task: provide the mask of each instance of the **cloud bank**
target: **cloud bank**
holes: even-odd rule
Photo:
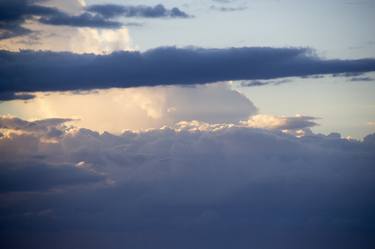
[[[144,52],[132,51],[115,52],[108,55],[79,54],[53,52],[31,51],[10,52],[0,51],[0,92],[22,92],[45,91],[84,90],[101,88],[149,86],[179,84],[183,85],[190,84],[197,84],[230,80],[245,80],[268,79],[293,76],[300,77],[321,74],[358,73],[375,71],[375,59],[340,60],[324,59],[315,56],[310,49],[298,48],[285,48],[251,47],[219,49],[189,48],[161,47],[156,49],[150,50]]]
[[[6,120],[8,132],[1,131],[0,142],[0,169],[1,185],[0,235],[3,245],[10,248],[49,248],[57,243],[64,248],[118,248],[123,247],[152,248],[227,248],[231,246],[238,248],[283,248],[286,243],[293,249],[302,248],[358,248],[371,248],[375,243],[373,236],[375,218],[372,211],[375,207],[373,196],[375,189],[373,163],[375,159],[375,135],[369,135],[362,141],[342,139],[339,134],[321,135],[312,133],[299,138],[279,130],[281,126],[269,129],[223,124],[207,124],[196,122],[182,122],[170,128],[152,130],[139,133],[125,132],[119,136],[61,125],[62,120],[50,121],[35,121],[31,123],[45,124],[61,131],[62,135],[53,142],[44,139],[48,131],[29,133],[28,121],[12,120],[8,116]]]

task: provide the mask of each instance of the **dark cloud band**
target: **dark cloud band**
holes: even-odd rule
[[[108,55],[78,54],[63,52],[24,51],[18,52],[0,51],[0,92],[62,91],[66,90],[95,89],[117,87],[130,87],[181,84],[197,84],[231,80],[246,80],[271,79],[285,77],[302,77],[321,74],[356,73],[375,71],[375,59],[339,60],[324,60],[314,55],[312,50],[303,48],[279,48],[253,47],[218,49],[188,48],[161,47],[144,52],[132,51],[116,52]]]

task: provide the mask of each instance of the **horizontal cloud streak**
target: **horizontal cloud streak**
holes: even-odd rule
[[[189,48],[162,47],[144,52],[133,51],[121,52],[116,52],[109,55],[99,55],[87,54],[81,55],[65,52],[53,52],[31,51],[12,52],[0,51],[0,92],[37,91],[53,91],[121,87],[130,87],[181,84],[198,84],[229,80],[245,80],[268,79],[293,76],[300,77],[319,74],[357,73],[375,71],[375,59],[339,60],[327,60],[315,56],[310,49],[298,48],[285,48],[251,47],[219,49]]]
[[[106,18],[113,18],[121,16],[130,17],[156,18],[161,17],[186,18],[190,16],[186,13],[175,7],[171,9],[167,9],[161,4],[154,6],[147,6],[141,5],[133,6],[127,5],[105,4],[99,5],[92,5],[87,7],[86,10],[90,12],[98,14]]]

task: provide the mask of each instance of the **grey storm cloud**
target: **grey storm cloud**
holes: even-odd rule
[[[0,40],[31,33],[32,31],[22,26],[26,20],[33,19],[44,24],[64,26],[79,27],[110,28],[120,28],[125,24],[111,19],[122,16],[129,17],[159,18],[162,17],[185,18],[190,16],[178,8],[167,9],[161,4],[154,6],[145,6],[141,5],[137,6],[126,6],[109,4],[105,5],[93,5],[83,9],[79,15],[71,15],[56,8],[42,6],[43,0],[0,0]]]
[[[373,214],[375,203],[373,196],[375,189],[374,179],[375,135],[368,135],[363,141],[342,139],[339,134],[322,135],[313,133],[299,138],[274,130],[226,126],[221,129],[214,127],[203,130],[176,129],[166,128],[135,133],[131,132],[115,135],[106,132],[101,134],[85,129],[65,133],[54,143],[46,147],[42,139],[43,134],[16,134],[3,136],[0,140],[0,170],[1,184],[0,235],[3,246],[7,248],[50,248],[57,243],[63,248],[151,248],[221,248],[253,248],[282,249],[287,244],[291,249],[336,248],[355,249],[360,244],[362,248],[371,249],[375,242],[373,235],[375,218]],[[12,146],[18,149],[8,150]]]
[[[359,73],[375,71],[375,59],[371,58],[365,59],[322,59],[315,55],[311,49],[301,48],[285,48],[251,47],[216,49],[161,47],[143,52],[135,51],[127,51],[115,52],[109,55],[77,54],[65,52],[22,51],[18,52],[0,51],[0,92],[20,92],[81,90],[118,87],[126,87],[149,86],[179,84],[183,85],[207,83],[230,80],[251,80],[272,79],[284,77],[304,77],[313,75],[349,73]]]

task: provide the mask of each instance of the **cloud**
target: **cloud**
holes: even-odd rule
[[[53,127],[57,127],[61,126],[65,123],[74,120],[70,119],[54,118],[41,120],[31,121],[26,121],[19,118],[14,117],[10,116],[0,116],[0,128],[3,129],[9,129],[27,131],[31,132],[35,132],[39,131],[44,132],[48,130],[48,128]]]
[[[25,134],[34,136],[38,136],[46,142],[50,143],[52,142],[56,142],[56,139],[64,135],[66,128],[65,123],[70,122],[75,120],[71,119],[54,118],[32,121],[26,121],[15,117],[9,116],[0,116],[0,130],[7,133],[7,137],[11,137],[15,134]]]
[[[35,20],[46,24],[55,25],[61,25],[79,27],[113,28],[120,28],[122,24],[114,21],[108,20],[98,15],[94,15],[89,13],[84,13],[75,16],[61,11],[59,9],[52,7],[42,6],[43,0],[4,0],[0,2],[0,39],[6,39],[31,33],[32,31],[22,26],[29,20]]]
[[[98,15],[94,15],[89,13],[84,13],[80,15],[76,16],[71,16],[67,14],[63,13],[59,13],[54,15],[40,18],[39,21],[44,24],[55,25],[59,25],[77,27],[82,27],[105,28],[120,28],[124,25],[122,23],[105,19],[102,17]]]
[[[144,52],[133,51],[125,52],[116,52],[109,55],[96,56],[92,54],[76,55],[78,54],[35,51],[7,52],[9,51],[0,51],[0,73],[1,77],[0,92],[62,91],[67,90],[85,90],[101,88],[147,86],[181,84],[197,84],[229,80],[245,80],[268,79],[293,76],[300,77],[319,74],[357,73],[375,71],[375,59],[339,60],[325,60],[313,55],[311,50],[300,48],[279,48],[253,47],[218,49],[188,48],[162,47]]]
[[[306,131],[310,136],[312,133],[310,128],[319,125],[314,121],[318,118],[308,116],[296,115],[295,117],[277,116],[261,114],[249,116],[249,119],[240,121],[236,123],[224,122],[216,122],[218,123],[200,121],[198,120],[184,121],[176,122],[174,126],[172,126],[174,130],[180,131],[184,130],[193,131],[214,131],[232,128],[256,128],[270,130],[278,130],[290,134],[298,135],[297,131]],[[303,132],[302,135],[308,135],[304,133]]]
[[[59,12],[55,9],[33,4],[41,1],[23,0],[4,0],[0,2],[0,39],[4,39],[29,33],[31,31],[21,26],[27,19],[37,15],[52,15]]]
[[[211,6],[210,7],[211,10],[215,10],[223,12],[227,12],[240,11],[247,9],[248,8],[244,6],[238,7],[227,7],[219,6],[221,7],[213,5]]]
[[[52,27],[48,25],[39,25],[30,24],[30,28],[34,33],[21,37],[16,37],[5,40],[0,40],[0,47],[6,50],[12,51],[29,50],[44,50],[60,52],[67,51],[77,53],[81,53],[108,54],[114,51],[121,51],[134,49],[132,43],[128,30],[129,29],[123,28],[114,30],[108,29],[82,28],[77,28],[62,26],[56,26]]]
[[[294,117],[280,117],[269,115],[257,115],[252,117],[247,121],[242,124],[247,124],[249,127],[260,128],[278,129],[283,130],[287,130],[291,129],[292,130],[309,128],[317,125],[317,123],[313,120],[317,120],[316,119],[315,117],[304,116],[298,115]]]
[[[230,3],[236,1],[234,0],[214,0],[212,1],[225,4]]]
[[[250,117],[248,120],[239,122],[247,127],[266,129],[280,130],[285,133],[293,135],[297,137],[307,136],[313,134],[311,128],[319,125],[314,121],[318,118],[309,116],[297,115],[294,117],[277,116],[260,114]]]
[[[28,161],[24,162],[20,161],[21,162],[0,162],[0,193],[13,192],[23,192],[46,191],[55,188],[67,186],[71,186],[94,183],[105,180],[105,177],[95,172],[86,168],[75,166],[77,165],[64,164],[56,165],[43,163],[36,161]]]
[[[1,94],[0,92],[0,101],[18,100],[29,100],[34,98],[35,96],[31,94],[23,93],[6,92],[2,92]]]
[[[73,13],[65,12],[56,7],[64,7],[70,10],[67,6],[73,5],[71,1],[64,5],[52,1],[51,3],[40,0],[2,0],[0,3],[0,39],[7,39],[32,33],[32,30],[25,27],[26,23],[32,20],[39,23],[58,26],[81,27],[112,29],[122,28],[124,24],[112,19],[120,16],[133,17],[144,17],[155,18],[164,17],[185,18],[190,17],[186,13],[177,8],[167,9],[160,4],[153,7],[140,5],[138,6],[126,6],[109,4],[107,5],[94,5],[84,8],[84,5],[77,2],[72,6],[76,8],[82,7],[80,11],[75,10]]]
[[[102,90],[79,93],[72,92],[62,93],[58,92],[45,94],[37,93],[35,99],[28,101],[26,105],[21,101],[7,102],[3,113],[7,114],[7,110],[18,110],[18,115],[27,119],[42,119],[52,117],[71,117],[78,120],[73,123],[77,126],[99,131],[106,131],[120,133],[125,129],[139,130],[169,126],[182,120],[196,120],[211,123],[236,123],[242,120],[247,120],[249,116],[257,114],[257,108],[247,97],[237,91],[233,90],[225,83],[216,84],[200,85],[187,87],[171,86],[147,88],[134,88]]]
[[[28,247],[50,248],[53,243],[59,243],[65,247],[102,248],[105,243],[107,248],[113,249],[127,245],[139,248],[149,248],[150,243],[156,248],[228,248],[229,244],[241,248],[257,247],[266,248],[281,248],[287,244],[292,248],[356,248],[359,243],[369,249],[374,242],[372,234],[374,219],[371,211],[375,208],[373,199],[375,175],[373,169],[375,142],[374,135],[369,135],[362,141],[342,139],[338,134],[327,135],[313,134],[298,137],[275,130],[224,125],[220,128],[208,123],[206,129],[195,130],[189,129],[195,122],[186,122],[187,126],[179,125],[179,129],[167,128],[138,132],[126,132],[120,135],[105,133],[100,134],[87,129],[67,130],[57,143],[47,146],[37,135],[23,134],[0,137],[0,172],[10,177],[1,183],[8,192],[1,195],[1,230],[2,242],[8,247]],[[92,244],[81,241],[86,236],[90,237]],[[12,143],[17,145],[14,150],[5,150]],[[73,239],[71,231],[80,239]]]
[[[375,81],[375,79],[370,77],[366,77],[366,76],[364,77],[354,77],[349,80],[352,82],[364,82]]]
[[[87,0],[63,0],[65,1],[57,0],[48,0],[40,3],[41,4],[44,6],[49,7],[56,8],[66,13],[68,13],[72,15],[77,15],[87,6],[86,1]]]
[[[164,17],[183,18],[187,18],[191,16],[179,9],[175,7],[171,9],[167,9],[161,4],[154,6],[149,6],[139,5],[135,6],[127,5],[105,4],[100,4],[98,5],[92,5],[87,7],[86,10],[90,12],[98,14],[106,18],[113,18],[121,16],[128,17],[132,17],[155,18]]]
[[[240,84],[243,87],[252,87],[257,86],[274,85],[278,85],[286,83],[288,83],[292,82],[292,79],[282,79],[278,80],[257,80],[245,81],[241,81]]]
[[[236,123],[249,117],[257,113],[257,108],[248,98],[239,92],[231,89],[226,84],[212,84],[208,85],[201,85],[189,87],[178,87],[174,86],[160,89],[164,96],[164,101],[165,105],[163,114],[167,122],[163,125],[171,125],[182,120],[197,120],[210,123]],[[152,99],[152,94],[157,94],[159,89],[155,88],[151,90],[151,91],[147,99]],[[149,106],[156,106],[152,102]]]

